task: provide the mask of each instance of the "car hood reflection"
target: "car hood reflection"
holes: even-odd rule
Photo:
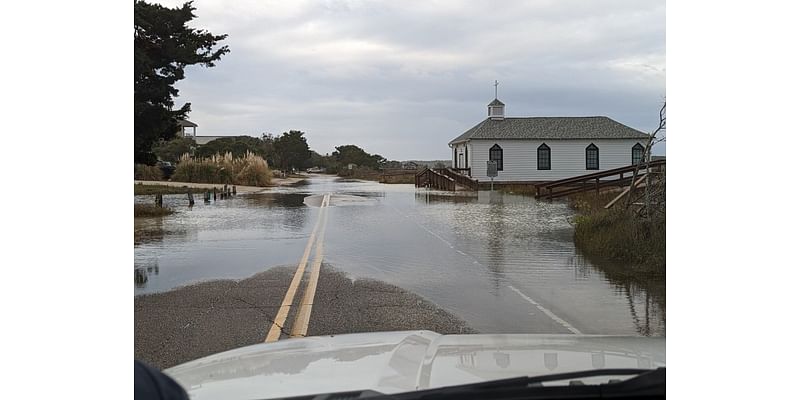
[[[653,368],[665,366],[665,338],[565,335],[500,334],[460,335],[440,335],[430,331],[366,333],[284,340],[276,343],[254,345],[206,357],[165,370],[185,388],[193,399],[233,399],[270,398],[369,389],[387,394],[522,376],[532,376],[604,368]]]

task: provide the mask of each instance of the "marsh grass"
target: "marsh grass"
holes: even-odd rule
[[[147,185],[140,183],[134,183],[134,195],[144,195],[167,194],[187,194],[191,189],[194,194],[195,193],[204,191],[202,189],[192,189],[186,186],[179,187],[175,186],[159,185]]]
[[[135,165],[134,179],[137,180],[155,181],[159,181],[163,179],[163,173],[161,169],[156,166],[151,166],[140,164]]]
[[[134,217],[162,217],[168,215],[175,213],[173,210],[167,207],[159,207],[153,204],[134,204]]]
[[[199,183],[228,184],[251,186],[269,186],[271,179],[271,173],[266,161],[262,158],[248,151],[244,156],[234,158],[230,152],[221,155],[217,154],[211,157],[199,158],[191,158],[187,153],[182,156],[172,177],[174,181]]]
[[[621,203],[609,210],[604,209],[604,205],[616,196],[617,192],[606,192],[599,195],[592,193],[585,193],[570,197],[570,206],[578,212],[573,221],[575,229],[574,238],[576,245],[591,257],[633,263],[634,267],[627,271],[632,274],[664,274],[666,265],[666,221],[664,217],[655,217],[648,220],[639,218],[630,210],[626,210]]]

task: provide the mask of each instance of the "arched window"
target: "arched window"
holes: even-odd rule
[[[632,147],[632,164],[637,164],[643,161],[644,155],[644,148],[639,142]]]
[[[489,161],[496,161],[497,165],[497,170],[502,172],[503,168],[503,150],[499,145],[495,144],[490,148],[489,153]]]
[[[586,163],[586,170],[599,170],[599,151],[597,147],[593,143],[586,147],[585,153]]]
[[[542,145],[538,147],[537,154],[537,170],[551,170],[551,154],[549,146],[543,143]]]

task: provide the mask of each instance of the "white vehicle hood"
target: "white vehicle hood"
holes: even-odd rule
[[[387,394],[522,376],[533,376],[605,368],[655,368],[665,366],[665,338],[569,335],[501,334],[440,335],[430,331],[403,331],[314,337],[285,340],[273,343],[253,345],[213,355],[170,368],[164,371],[182,385],[193,399],[263,399],[368,389]]]

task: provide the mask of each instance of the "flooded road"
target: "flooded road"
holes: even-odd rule
[[[296,265],[318,218],[323,194],[331,193],[325,241],[324,262],[354,278],[372,278],[413,292],[466,321],[472,328],[485,333],[568,333],[644,335],[665,335],[665,282],[631,282],[609,275],[581,255],[572,242],[571,211],[564,202],[539,202],[530,197],[486,192],[459,194],[426,191],[409,185],[387,185],[371,182],[342,180],[334,177],[315,176],[302,186],[277,188],[267,193],[243,195],[209,204],[198,203],[189,211],[185,196],[164,196],[164,201],[180,212],[163,218],[136,219],[134,239],[135,295],[160,292],[199,281],[222,278],[243,279],[273,267]],[[137,202],[151,202],[151,196],[136,197]]]

